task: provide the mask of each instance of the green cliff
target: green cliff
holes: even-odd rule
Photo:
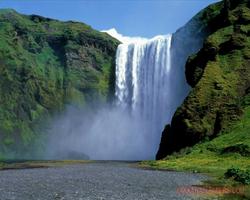
[[[13,10],[0,10],[0,158],[12,158],[19,157],[24,158],[30,156],[30,149],[39,149],[37,141],[44,132],[40,125],[46,123],[54,114],[64,110],[66,104],[72,104],[81,106],[104,102],[111,98],[114,91],[114,81],[115,53],[118,42],[106,34],[93,30],[90,26],[80,23],[71,21],[63,22],[34,15],[28,16],[19,14]]]
[[[223,134],[231,133],[234,125],[241,122],[242,117],[250,104],[250,9],[250,0],[226,0],[210,6],[199,13],[196,17],[202,22],[202,26],[197,31],[201,29],[206,30],[207,35],[204,39],[203,47],[195,54],[189,57],[186,64],[186,69],[185,73],[188,84],[192,87],[191,91],[183,103],[177,110],[172,120],[171,124],[166,126],[163,132],[160,147],[157,155],[157,159],[161,159],[168,155],[179,151],[183,148],[192,146],[200,142],[209,141]],[[249,132],[247,137],[242,142],[249,147],[250,145]]]

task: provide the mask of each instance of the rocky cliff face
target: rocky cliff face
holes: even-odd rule
[[[245,99],[249,99],[250,82],[250,0],[226,0],[208,7],[195,17],[201,22],[196,26],[197,32],[201,32],[204,37],[203,47],[195,54],[189,57],[186,64],[186,69],[185,73],[188,84],[192,87],[191,91],[183,103],[178,109],[175,114],[170,125],[167,125],[163,132],[160,147],[156,158],[160,159],[183,148],[193,145],[204,140],[208,140],[212,139],[222,132],[229,131],[232,123],[240,117],[245,107],[250,102]],[[190,27],[186,26],[187,30]]]
[[[8,153],[8,157],[16,157],[19,153],[23,158],[27,149],[31,149],[33,145],[37,145],[35,141],[43,134],[38,125],[47,120],[56,112],[62,111],[66,104],[86,105],[93,101],[104,102],[111,97],[114,92],[115,53],[118,42],[106,34],[93,30],[91,27],[84,24],[70,21],[68,22],[62,22],[34,15],[29,16],[21,15],[12,10],[0,10],[0,158]]]
[[[208,8],[191,19],[185,26],[181,28],[172,35],[171,54],[171,64],[172,66],[170,70],[171,76],[169,77],[171,85],[171,88],[174,88],[171,94],[171,98],[168,99],[168,101],[175,100],[170,103],[174,106],[172,107],[176,108],[180,106],[183,101],[190,91],[191,87],[187,83],[185,75],[185,65],[188,58],[191,55],[198,52],[202,47],[205,38],[208,36],[209,32],[207,25],[206,27],[206,22],[203,18],[204,15],[207,15],[206,20],[213,19],[216,15],[215,11],[217,4]]]

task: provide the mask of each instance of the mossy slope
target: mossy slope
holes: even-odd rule
[[[227,169],[231,167],[239,168],[245,170],[250,168],[250,136],[249,132],[250,126],[250,106],[247,106],[241,119],[241,120],[234,123],[230,132],[225,132],[219,136],[210,141],[208,141],[197,144],[191,148],[189,147],[183,149],[179,152],[168,156],[162,160],[157,161],[145,162],[145,164],[149,165],[155,168],[162,169],[183,170],[210,173],[217,176],[223,176]]]
[[[249,105],[250,79],[250,2],[245,0],[225,0],[209,7],[200,13],[199,16],[208,32],[208,37],[206,37],[202,49],[196,54],[189,57],[186,66],[186,77],[188,82],[192,89],[188,96],[176,112],[172,120],[171,125],[167,125],[163,133],[161,144],[157,156],[158,160],[185,147],[192,146],[197,143],[203,141],[211,140],[222,133],[230,132],[233,123],[239,120],[244,112],[246,106]]]
[[[118,42],[106,34],[94,30],[89,26],[82,23],[72,22],[62,22],[34,15],[28,16],[19,14],[13,10],[0,10],[0,157],[4,155],[10,157],[25,157],[26,152],[36,145],[36,141],[43,132],[39,128],[40,124],[51,117],[53,113],[62,111],[66,104],[86,105],[88,103],[95,101],[105,101],[112,96],[114,89],[114,61],[116,49]]]
[[[230,179],[226,179],[225,173],[230,169],[239,169],[242,171],[250,171],[250,136],[249,132],[250,128],[250,105],[244,107],[244,112],[240,120],[234,122],[230,131],[228,132],[223,132],[217,137],[212,140],[199,143],[192,147],[188,147],[183,149],[177,153],[174,153],[161,160],[153,161],[145,161],[141,163],[141,167],[148,167],[156,169],[161,169],[204,173],[209,175],[214,179],[210,179],[206,184],[210,186],[223,187],[228,186],[229,188],[242,186],[242,181]],[[243,193],[239,196],[235,194],[231,196],[227,194],[220,199],[250,199],[250,185],[244,187]],[[248,181],[250,179],[244,176],[244,181]]]

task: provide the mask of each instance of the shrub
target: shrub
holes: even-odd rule
[[[250,147],[248,145],[244,144],[235,144],[237,145],[230,146],[223,149],[221,153],[223,154],[230,153],[238,153],[243,156],[250,156]]]
[[[224,175],[225,175],[226,178],[232,178],[234,180],[243,184],[250,185],[250,172],[249,168],[248,170],[241,170],[238,168],[231,167],[233,168],[229,168]]]

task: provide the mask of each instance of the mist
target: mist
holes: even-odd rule
[[[148,126],[146,122],[142,120],[137,116],[134,116],[126,109],[115,106],[107,106],[97,109],[81,109],[71,106],[68,107],[66,112],[61,116],[57,116],[53,123],[52,127],[50,129],[46,153],[45,157],[48,159],[72,159],[111,160],[132,160],[153,159],[157,150],[154,143],[156,142],[147,128]]]
[[[150,160],[154,159],[160,144],[161,134],[166,124],[170,124],[175,111],[181,104],[189,92],[191,87],[186,83],[185,72],[185,64],[189,55],[196,52],[201,48],[203,40],[203,33],[193,39],[193,32],[199,24],[196,19],[191,21],[185,26],[172,35],[157,36],[150,39],[125,37],[112,29],[105,32],[118,39],[123,43],[117,47],[116,60],[116,68],[115,101],[108,104],[82,108],[82,109],[72,106],[68,106],[65,113],[55,118],[49,131],[45,155],[46,159],[80,159],[103,160]]]

